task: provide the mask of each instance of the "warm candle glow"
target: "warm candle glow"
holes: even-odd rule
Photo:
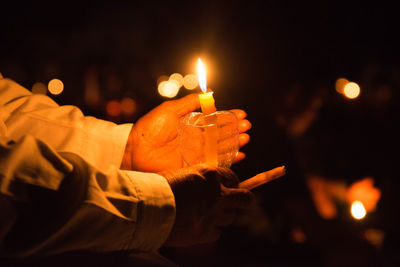
[[[42,94],[46,95],[47,91],[47,88],[45,84],[40,82],[35,83],[32,87],[32,93],[37,94]]]
[[[365,210],[364,206],[361,201],[354,201],[351,206],[351,213],[354,218],[358,220],[359,220],[364,218],[366,214],[366,210]]]
[[[357,83],[353,82],[348,82],[344,87],[343,92],[346,97],[350,99],[353,99],[357,98],[360,94],[360,87]]]
[[[183,85],[186,89],[191,90],[195,89],[198,85],[198,80],[197,75],[193,74],[186,74],[183,80]]]
[[[337,79],[335,84],[335,88],[338,93],[343,94],[344,92],[344,88],[349,81],[347,79],[343,78],[338,78],[340,79]]]
[[[204,65],[200,58],[198,59],[197,70],[199,80],[199,84],[201,89],[204,93],[207,91],[206,72]]]
[[[52,79],[48,84],[48,89],[50,93],[54,95],[58,95],[62,93],[64,89],[64,85],[62,81],[58,79]]]
[[[178,82],[179,88],[183,85],[184,80],[184,76],[183,78],[182,74],[178,73],[174,73],[170,75],[169,79],[170,81],[173,80],[177,82]]]
[[[204,93],[199,95],[199,99],[201,107],[201,109],[204,115],[208,115],[212,113],[216,112],[215,103],[213,96],[213,92],[212,91],[207,89],[206,76],[205,66],[204,65],[200,58],[198,60],[197,68],[198,76],[200,87],[203,92]]]
[[[167,81],[162,81],[158,86],[158,91],[161,96],[169,98],[173,98],[174,97],[178,94],[179,90],[179,84],[177,81],[173,80],[169,80]]]

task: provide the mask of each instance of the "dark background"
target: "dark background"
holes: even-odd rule
[[[64,82],[65,90],[60,96],[52,96],[58,103],[78,105],[86,114],[120,123],[132,122],[164,100],[157,92],[157,79],[162,75],[169,75],[175,72],[185,74],[194,72],[196,59],[201,56],[211,68],[208,78],[209,87],[214,89],[217,109],[243,108],[254,126],[250,132],[252,142],[243,149],[247,154],[246,160],[232,167],[243,178],[283,164],[287,166],[288,172],[285,178],[255,191],[268,224],[267,232],[262,235],[251,235],[248,230],[235,226],[227,229],[217,247],[211,250],[197,248],[204,253],[202,258],[221,265],[221,258],[232,259],[231,263],[285,266],[301,262],[319,266],[342,265],[351,262],[355,267],[360,257],[365,260],[360,266],[387,265],[397,262],[398,208],[394,205],[397,192],[397,159],[398,136],[396,129],[400,75],[398,29],[398,15],[394,6],[383,1],[368,3],[363,1],[151,1],[10,1],[0,5],[0,73],[30,89],[35,82],[47,83],[51,78],[59,78]],[[343,215],[329,223],[316,215],[303,178],[309,173],[316,173],[330,179],[344,179],[348,183],[371,175],[384,193],[377,210],[361,223]],[[138,109],[133,115],[114,117],[106,115],[105,106],[109,100],[119,100],[127,96],[136,100]],[[94,107],[84,102],[85,74],[93,70],[97,73],[101,91],[101,102]],[[293,135],[289,129],[290,122],[312,106],[313,99],[317,99],[321,106],[312,112],[314,119],[301,134]],[[335,91],[335,80],[342,77],[357,82],[362,89],[360,97],[354,100],[346,99]],[[358,233],[368,228],[381,229],[385,234],[385,243],[377,248],[359,237]],[[306,242],[296,243],[290,235],[294,225],[300,225],[306,233]],[[178,251],[163,252],[182,264],[193,259],[183,257]],[[177,97],[190,93],[182,88]],[[339,249],[344,244],[353,244],[345,249]],[[307,223],[312,229],[307,233]],[[312,235],[325,236],[319,239]]]

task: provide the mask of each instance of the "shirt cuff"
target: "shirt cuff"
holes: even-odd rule
[[[137,222],[135,231],[129,247],[133,246],[143,251],[155,251],[163,245],[167,239],[171,231],[174,224],[176,213],[175,199],[171,188],[166,179],[160,175],[152,173],[146,173],[130,171],[126,171],[127,174],[137,193],[139,200],[137,212]]]
[[[87,136],[83,140],[83,146],[87,149],[81,149],[82,156],[95,166],[104,172],[108,172],[108,169],[104,166],[115,166],[118,170],[121,165],[129,135],[133,124],[130,123],[117,125],[117,124],[92,117],[86,117],[85,126]]]

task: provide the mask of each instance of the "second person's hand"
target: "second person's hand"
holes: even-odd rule
[[[229,169],[225,168],[211,167],[204,165],[194,165],[194,166],[158,173],[166,178],[174,194],[176,206],[176,217],[175,222],[169,237],[164,245],[167,246],[189,246],[198,244],[214,242],[219,238],[221,233],[220,228],[232,224],[240,212],[248,208],[254,199],[252,192],[243,188],[238,188],[239,180],[235,174]]]

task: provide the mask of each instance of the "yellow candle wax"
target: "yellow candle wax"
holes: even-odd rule
[[[204,115],[208,115],[212,113],[216,112],[215,101],[213,97],[213,93],[214,92],[210,91],[198,95],[201,107],[202,112]]]
[[[204,151],[206,162],[206,163],[211,165],[214,166],[218,166],[218,136],[217,119],[215,114],[210,114],[212,115],[206,115],[205,120],[206,127],[205,125],[204,140],[205,142]]]
[[[213,91],[209,91],[205,93],[199,94],[199,98],[202,112],[205,116],[205,124],[207,125],[205,128],[205,144],[204,151],[207,164],[214,166],[218,166],[218,154],[217,150],[218,142],[217,144],[218,138],[218,131],[216,121],[217,117],[211,113],[216,112],[215,101],[213,97]]]

